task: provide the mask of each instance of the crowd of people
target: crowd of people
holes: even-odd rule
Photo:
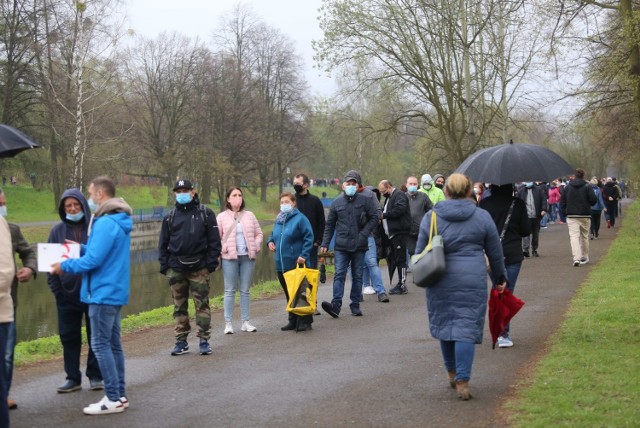
[[[295,193],[282,193],[279,197],[280,208],[265,246],[274,253],[274,269],[288,302],[290,296],[284,274],[302,265],[316,270],[319,256],[326,257],[332,248],[335,267],[331,300],[320,303],[323,310],[333,318],[340,317],[348,275],[350,279],[349,310],[352,316],[363,316],[363,294],[375,294],[381,304],[408,293],[406,283],[410,257],[421,253],[428,244],[431,212],[438,218],[437,228],[444,241],[447,266],[446,274],[426,290],[430,334],[439,341],[443,360],[451,385],[463,401],[471,397],[469,387],[476,344],[481,343],[487,306],[487,274],[497,291],[514,290],[523,261],[528,257],[540,257],[540,231],[550,223],[566,224],[569,232],[574,267],[589,263],[589,240],[598,239],[602,212],[608,228],[615,227],[625,186],[614,178],[585,180],[585,171],[578,168],[570,179],[559,178],[548,183],[529,182],[503,185],[471,181],[462,174],[409,176],[400,187],[385,179],[374,186],[365,186],[358,170],[347,171],[341,182],[343,192],[332,201],[326,216],[321,199],[310,192],[314,181],[302,173],[291,180]],[[80,257],[53,264],[46,278],[56,301],[66,380],[56,391],[67,394],[81,389],[82,375],[80,368],[83,321],[89,345],[85,373],[91,390],[105,390],[103,399],[84,408],[84,414],[97,415],[123,412],[129,405],[125,379],[125,359],[120,338],[120,310],[128,303],[131,208],[116,193],[114,182],[105,176],[92,179],[86,198],[77,188],[64,191],[58,209],[61,222],[52,229],[47,242],[61,244],[80,243]],[[220,267],[224,280],[224,335],[234,334],[233,320],[236,292],[240,294],[241,332],[258,332],[250,317],[250,291],[257,256],[265,240],[257,217],[247,209],[241,187],[228,188],[223,212],[218,215],[201,203],[192,182],[181,178],[174,184],[175,207],[163,218],[159,241],[159,271],[165,275],[174,301],[175,344],[170,354],[175,357],[189,352],[188,336],[191,331],[188,300],[193,298],[200,355],[211,355],[211,313],[209,303],[209,278]],[[17,226],[6,224],[6,196],[0,190],[0,230],[3,254],[19,255],[24,267],[17,269],[13,262],[0,265],[0,353],[3,357],[5,370],[0,370],[0,425],[8,424],[8,409],[18,407],[8,396],[11,383],[15,337],[16,285],[37,275],[36,256]],[[313,316],[289,314],[282,331],[312,331]],[[508,324],[498,338],[499,348],[508,348],[514,345]],[[391,289],[385,289],[379,262],[385,258]]]

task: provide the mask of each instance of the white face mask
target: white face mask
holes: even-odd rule
[[[5,217],[7,216],[7,207],[5,204],[4,206],[0,206],[0,216]]]

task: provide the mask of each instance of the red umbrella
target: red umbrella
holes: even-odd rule
[[[494,288],[492,288],[489,300],[489,326],[492,338],[492,348],[495,349],[495,345],[500,334],[504,331],[505,327],[524,305],[526,303],[515,296],[506,288],[501,294]]]

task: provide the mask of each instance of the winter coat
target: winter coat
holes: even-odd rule
[[[528,196],[528,192],[530,189],[533,193],[533,200],[536,214],[537,218],[543,218],[542,211],[548,212],[548,204],[546,195],[544,190],[539,186],[535,185],[530,188],[523,186],[519,189],[517,193],[518,197],[524,201],[526,206]]]
[[[37,275],[37,257],[35,252],[24,237],[18,225],[9,223],[13,253],[18,254],[24,267],[31,269],[33,271],[34,279]],[[15,275],[11,288],[11,295],[13,302],[14,308],[17,307],[18,278]],[[17,275],[18,268],[16,266],[16,275]]]
[[[589,183],[582,179],[572,179],[567,185],[561,195],[561,211],[568,217],[591,217],[591,206],[597,202],[596,194],[594,192]]]
[[[386,221],[389,238],[399,235],[408,235],[411,229],[411,215],[409,205],[409,199],[405,193],[398,189],[393,189],[393,190],[390,196],[385,198],[385,202],[382,215],[383,221],[383,226]]]
[[[424,192],[415,191],[417,192],[407,194],[409,201],[410,213],[412,222],[410,232],[410,236],[417,236],[419,232],[420,224],[426,212],[432,209],[433,205],[427,194]]]
[[[299,256],[308,261],[313,245],[313,230],[309,221],[300,211],[294,208],[290,212],[283,216],[283,220],[276,219],[272,232],[267,242],[273,242],[275,245],[275,268],[276,272],[286,272],[295,268]]]
[[[228,209],[217,216],[218,229],[220,232],[220,238],[222,243],[221,258],[227,260],[235,260],[238,258],[236,240],[236,218],[242,227],[242,231],[247,247],[247,251],[249,259],[256,260],[257,253],[260,251],[263,239],[263,234],[261,228],[257,219],[253,213],[249,211],[243,210],[238,213]]]
[[[8,323],[14,321],[14,310],[11,295],[11,287],[15,274],[15,264],[13,261],[13,252],[11,242],[11,235],[9,227],[4,217],[0,217],[0,323]]]
[[[53,227],[48,238],[48,243],[64,243],[66,239],[82,244],[86,244],[87,240],[87,234],[91,217],[91,213],[86,199],[79,189],[72,188],[64,191],[60,199],[58,211],[61,222]],[[82,276],[68,273],[63,273],[60,275],[55,275],[47,274],[47,282],[53,294],[63,293],[75,301],[80,303],[80,291],[82,283]],[[72,197],[80,202],[84,216],[79,222],[73,222],[66,219],[66,213],[64,209],[64,200],[70,197]]]
[[[556,186],[557,187],[550,187],[549,190],[548,199],[548,203],[549,205],[559,203],[560,201],[561,195],[560,188]]]
[[[612,202],[616,201],[620,198],[620,194],[617,186],[612,182],[606,182],[604,186],[602,191],[603,193],[603,198],[605,202]]]
[[[128,304],[130,283],[130,235],[132,228],[131,209],[122,198],[112,198],[102,203],[94,216],[87,245],[81,245],[81,257],[76,259],[68,259],[61,264],[61,268],[65,272],[78,274],[82,273],[81,301],[88,304],[98,304],[119,306]]]
[[[342,195],[335,198],[331,205],[325,228],[324,236],[321,246],[328,248],[335,231],[336,236],[334,249],[337,251],[354,252],[359,251],[367,251],[368,247],[368,236],[378,224],[379,216],[379,206],[376,205],[373,198],[363,192],[350,196]]]
[[[593,189],[595,194],[596,194],[597,202],[591,206],[591,210],[594,211],[600,211],[604,210],[605,206],[605,205],[600,188],[596,185],[591,185],[592,189]]]
[[[173,216],[169,213],[163,218],[159,241],[159,252],[160,272],[165,275],[169,268],[177,272],[189,271],[194,272],[205,268],[212,273],[218,267],[221,248],[221,244],[218,225],[214,214],[210,209],[205,207],[204,212],[207,220],[202,219],[202,213],[200,209],[200,202],[196,195],[192,201],[186,204],[175,204],[175,210]]]
[[[427,195],[431,201],[434,206],[439,202],[446,200],[446,198],[442,189],[438,188],[434,184],[430,189],[426,189],[422,186],[417,190]]]
[[[477,207],[471,199],[450,199],[435,205],[434,210],[437,215],[437,231],[443,238],[446,262],[446,270],[440,280],[426,290],[430,329],[431,335],[436,339],[450,341],[461,341],[479,344],[482,340],[488,300],[487,273],[485,258],[486,252],[492,271],[503,281],[505,277],[505,268],[502,248],[495,223],[487,211]],[[431,210],[422,219],[415,254],[422,252],[428,243]]]
[[[310,222],[314,233],[314,244],[320,246],[323,236],[325,225],[325,214],[322,202],[318,197],[307,192],[307,194],[296,194],[296,207],[301,213],[305,215]]]

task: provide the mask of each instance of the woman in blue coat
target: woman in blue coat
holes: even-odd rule
[[[284,277],[284,273],[296,268],[296,264],[304,264],[309,258],[313,247],[314,233],[310,223],[306,216],[297,209],[295,195],[283,192],[280,196],[280,211],[276,219],[272,233],[267,242],[269,249],[275,253],[275,267],[277,275],[288,303],[290,298]],[[290,330],[303,331],[311,328],[313,315],[299,316],[289,313],[289,323],[280,329],[286,331]]]
[[[442,355],[451,386],[456,388],[459,397],[465,401],[471,397],[468,389],[476,345],[482,342],[488,297],[487,272],[485,253],[488,258],[492,272],[500,279],[497,286],[498,291],[502,292],[506,285],[505,267],[502,248],[498,232],[494,222],[488,212],[478,207],[471,198],[472,192],[471,183],[467,177],[461,174],[452,174],[445,183],[445,193],[448,199],[435,206],[438,234],[443,237],[446,262],[446,272],[438,281],[426,290],[427,304],[431,335],[440,341]],[[429,210],[422,220],[416,247],[416,254],[422,252],[428,243],[430,220],[433,211]]]

